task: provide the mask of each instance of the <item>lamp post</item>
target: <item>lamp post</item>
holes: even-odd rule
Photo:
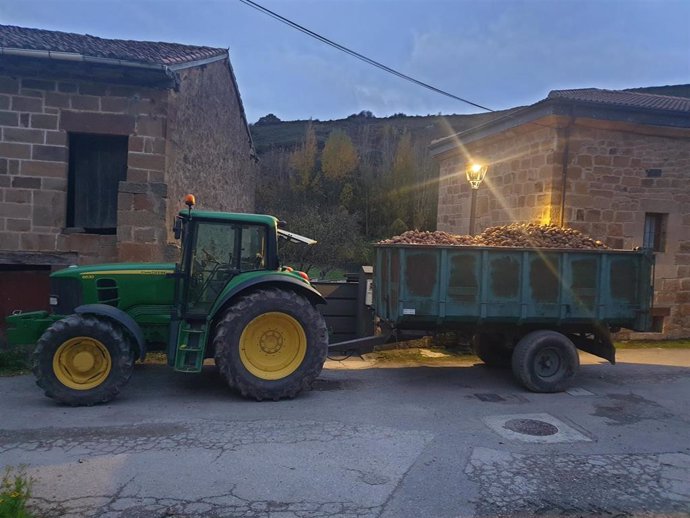
[[[475,235],[475,229],[476,207],[477,193],[479,186],[484,179],[488,168],[487,166],[476,163],[470,163],[466,169],[466,177],[471,186],[471,205],[470,212],[469,235]]]

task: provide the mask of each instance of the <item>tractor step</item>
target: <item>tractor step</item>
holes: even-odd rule
[[[205,320],[198,322],[183,322],[180,328],[174,366],[176,371],[185,372],[201,372],[203,365],[206,340],[207,328]]]

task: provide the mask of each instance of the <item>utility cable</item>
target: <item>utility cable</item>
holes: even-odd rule
[[[407,75],[335,42],[266,8],[251,0],[239,0],[243,3],[305,34],[332,47],[382,70],[391,74],[437,93],[481,109],[490,112],[494,112],[494,110],[450,93]]]

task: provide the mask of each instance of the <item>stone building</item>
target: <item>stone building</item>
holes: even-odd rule
[[[238,88],[226,49],[167,43],[105,39],[90,36],[0,25],[0,294],[0,322],[11,308],[41,308],[47,298],[47,274],[53,269],[76,263],[176,260],[176,251],[169,228],[186,192],[194,192],[199,206],[209,210],[252,211],[254,206],[255,155]],[[32,289],[15,290],[16,285]]]
[[[470,187],[465,177],[465,164],[471,160],[488,163],[488,173],[477,194],[476,230],[517,221],[560,224],[580,230],[616,249],[652,248],[656,251],[654,333],[634,337],[677,338],[690,336],[690,98],[663,94],[664,88],[654,88],[652,93],[641,91],[611,91],[595,89],[553,91],[542,101],[467,131],[432,143],[431,152],[440,162],[438,230],[467,234],[470,214]],[[690,89],[682,87],[670,87],[682,95]]]

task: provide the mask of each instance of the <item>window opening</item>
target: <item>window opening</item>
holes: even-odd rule
[[[666,240],[667,214],[659,213],[645,213],[645,223],[643,241],[643,247],[646,248],[651,249],[656,252],[665,252]]]
[[[118,136],[69,133],[69,144],[68,200],[67,209],[67,226],[89,233],[104,234],[115,234],[117,225],[118,185],[120,181],[126,180],[128,143],[128,136]]]

